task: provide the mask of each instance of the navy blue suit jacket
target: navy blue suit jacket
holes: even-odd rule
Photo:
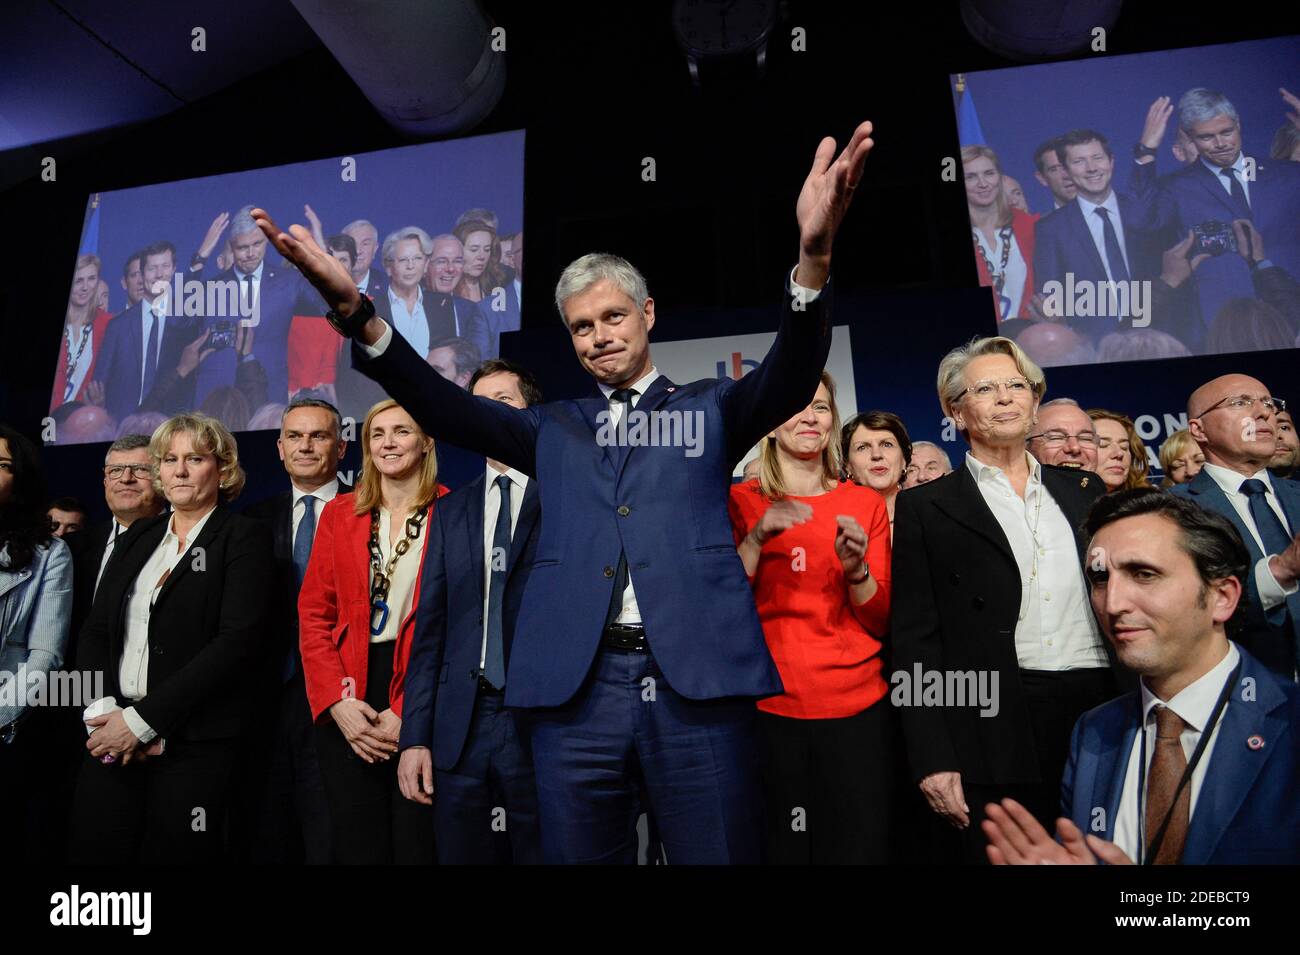
[[[1077,198],[1037,221],[1035,229],[1033,276],[1040,292],[1048,282],[1059,282],[1065,287],[1067,273],[1073,274],[1075,284],[1085,281],[1099,283],[1108,279],[1102,258],[1094,242],[1080,202]],[[1151,238],[1136,229],[1137,212],[1130,196],[1116,192],[1130,279],[1150,279],[1158,270],[1151,254]],[[1070,320],[1070,324],[1082,333],[1096,340],[1106,333],[1131,326],[1129,319],[1119,322],[1113,317],[1079,317]]]
[[[1242,660],[1239,686],[1226,707],[1190,824],[1181,860],[1183,864],[1300,864],[1300,761],[1300,693],[1295,684],[1278,678],[1240,646]],[[1124,695],[1086,713],[1076,724],[1062,787],[1062,813],[1083,831],[1112,842],[1127,769],[1139,721],[1140,691]],[[1264,746],[1253,750],[1246,742],[1257,736]]]
[[[1254,565],[1264,557],[1254,537],[1220,487],[1206,471],[1202,470],[1191,482],[1170,488],[1172,493],[1189,498],[1204,508],[1228,518],[1237,529],[1250,554],[1251,568],[1244,582],[1245,598],[1239,605],[1234,625],[1241,629],[1232,637],[1271,669],[1285,677],[1290,677],[1297,666],[1297,631],[1300,627],[1300,590],[1265,614],[1254,576]],[[1300,533],[1300,485],[1291,480],[1269,477],[1292,533]],[[1290,627],[1286,624],[1289,609]]]
[[[275,269],[264,263],[258,296],[259,308],[253,333],[252,354],[265,372],[267,380],[267,402],[285,403],[288,399],[288,336],[294,315],[323,315],[324,309],[320,299],[297,271],[287,267]],[[235,385],[236,357],[233,348],[225,348],[208,355],[195,371],[195,402],[201,404],[215,388]],[[233,267],[215,276],[216,281],[241,283]],[[241,321],[239,315],[226,319],[212,316],[205,319],[208,326],[223,320]],[[188,274],[190,279],[205,279],[201,271]]]
[[[414,637],[406,677],[400,747],[427,746],[432,750],[434,766],[447,772],[453,769],[459,760],[468,734],[476,699],[484,630],[484,506],[485,472],[474,480],[439,500],[431,515]],[[540,498],[535,481],[527,482],[506,564],[507,575],[502,610],[504,655],[508,666],[522,596],[536,549],[540,519]]]
[[[1241,207],[1231,198],[1221,179],[1199,160],[1157,179],[1155,162],[1135,165],[1132,180],[1137,218],[1134,224],[1140,228],[1173,228],[1181,241],[1193,227],[1212,220],[1228,224],[1235,218],[1249,218],[1261,236],[1268,259],[1300,278],[1300,233],[1295,224],[1300,221],[1300,164],[1268,160],[1258,163],[1254,182],[1249,183],[1250,209]],[[1233,297],[1256,297],[1249,268],[1241,256],[1229,252],[1202,262],[1194,273],[1202,324],[1208,327],[1223,304]]]
[[[354,363],[411,413],[429,435],[508,464],[538,480],[545,519],[520,610],[506,686],[507,706],[550,707],[565,704],[581,687],[597,654],[621,552],[625,552],[650,647],[670,687],[687,698],[762,697],[782,692],[780,677],[767,649],[748,579],[738,556],[727,510],[733,466],[760,438],[806,405],[815,391],[830,348],[830,283],[816,299],[797,311],[787,288],[781,328],[763,364],[740,379],[710,379],[677,386],[661,374],[638,400],[636,412],[680,412],[699,428],[694,457],[684,447],[648,446],[631,448],[617,467],[619,449],[598,444],[599,416],[609,408],[604,396],[553,402],[523,409],[470,394],[443,379],[395,333],[384,353],[372,359],[354,342]]]
[[[143,408],[172,414],[193,406],[193,376],[182,380],[166,373],[179,363],[181,352],[202,331],[194,319],[181,316],[168,316],[165,322],[154,387],[140,401],[144,344],[141,305],[138,303],[113,317],[106,328],[103,347],[97,355],[95,377],[104,385],[106,409],[117,422]]]

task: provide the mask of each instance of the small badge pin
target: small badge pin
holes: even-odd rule
[[[1085,476],[1081,478],[1081,487],[1087,487],[1089,483],[1089,478]]]
[[[666,386],[666,391],[670,393],[675,391],[675,386],[668,386],[667,388]]]
[[[1249,749],[1253,751],[1257,751],[1263,749],[1265,745],[1265,741],[1263,737],[1257,734],[1249,737],[1246,742]]]

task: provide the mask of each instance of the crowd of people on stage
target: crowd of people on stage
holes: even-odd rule
[[[278,446],[288,486],[241,512],[233,507],[246,481],[235,437],[212,415],[186,410],[108,445],[102,477],[111,524],[74,530],[76,501],[47,501],[39,451],[18,430],[0,425],[0,805],[26,839],[27,858],[83,862],[634,863],[640,820],[668,864],[933,861],[1247,863],[1300,861],[1300,639],[1300,496],[1296,436],[1283,399],[1248,374],[1214,377],[1187,397],[1187,432],[1166,443],[1168,491],[1149,486],[1147,453],[1124,414],[1048,396],[1044,371],[1013,339],[986,336],[952,349],[936,369],[937,402],[970,448],[961,459],[911,437],[896,414],[871,410],[841,423],[832,376],[833,242],[874,141],[863,122],[842,150],[822,139],[796,205],[800,252],[785,278],[780,330],[762,363],[741,377],[674,383],[654,365],[649,338],[656,310],[642,273],[620,256],[591,252],[566,266],[554,302],[593,391],[585,399],[545,402],[530,370],[498,357],[478,365],[463,387],[436,371],[327,243],[254,211],[255,226],[322,296],[360,374],[384,393],[364,415],[361,477],[345,492],[335,469],[345,449],[340,410],[322,397],[295,397],[280,414]],[[47,706],[15,691],[18,672],[78,670],[100,678],[78,706]],[[484,455],[482,473],[452,491],[438,482],[437,440]],[[700,442],[632,440],[648,426],[698,419]],[[732,470],[757,446],[756,475],[731,483]]]
[[[1283,88],[1288,120],[1276,133],[1268,157],[1252,157],[1243,152],[1240,118],[1232,102],[1220,92],[1197,87],[1184,93],[1175,104],[1163,96],[1151,104],[1137,145],[1115,143],[1100,129],[1075,129],[1046,138],[1034,151],[1035,179],[1052,194],[1053,209],[1033,212],[1022,184],[1004,172],[997,151],[984,144],[967,145],[960,152],[980,284],[992,288],[1002,335],[1015,339],[1042,366],[1293,348],[1300,337],[1300,284],[1300,100]],[[1175,127],[1170,148],[1178,169],[1158,177],[1155,164],[1172,119]],[[1116,173],[1128,162],[1128,193],[1116,189]]]
[[[183,409],[202,408],[233,431],[275,428],[287,403],[298,395],[322,397],[359,421],[382,393],[353,371],[347,354],[323,316],[320,299],[293,268],[266,260],[267,243],[246,208],[217,215],[186,265],[172,241],[156,240],[129,255],[121,268],[121,306],[114,312],[109,303],[116,299],[98,255],[82,254],[76,261],[50,404],[58,444],[108,441],[129,433],[149,433],[166,417]],[[310,205],[305,212],[319,243],[344,263],[360,288],[442,375],[463,385],[480,362],[498,356],[500,334],[521,327],[523,232],[501,235],[498,215],[478,207],[461,213],[452,230],[434,235],[416,225],[401,226],[383,237],[371,221],[357,218],[329,237]]]

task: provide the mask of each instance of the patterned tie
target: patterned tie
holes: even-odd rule
[[[1291,540],[1281,522],[1267,501],[1268,488],[1262,480],[1252,478],[1243,481],[1239,488],[1240,492],[1248,495],[1250,515],[1263,544],[1265,555],[1280,555],[1288,548]]]
[[[625,553],[621,550],[614,580],[614,585],[605,623],[610,624],[616,621],[623,604],[623,595],[628,583],[628,567]],[[613,391],[609,397],[612,413],[616,402],[624,405],[622,415],[618,418],[619,422],[625,421],[626,416],[632,409],[632,400],[638,394],[633,389],[620,388]],[[620,469],[628,450],[622,443],[615,445],[615,455],[616,469]]]
[[[493,537],[492,551],[489,556],[490,570],[488,602],[487,639],[484,678],[499,690],[505,687],[505,674],[502,608],[507,572],[507,561],[511,544],[511,510],[510,497],[511,479],[504,473],[496,478],[495,483],[499,491],[499,509]]]
[[[308,493],[299,500],[304,509],[293,542],[292,556],[295,567],[297,587],[295,591],[295,598],[303,583],[312,548],[316,526],[315,504],[317,499]],[[282,681],[287,682],[297,674],[299,652],[297,646],[291,646],[282,665]]]
[[[1249,213],[1251,208],[1240,180],[1236,177],[1235,170],[1231,167],[1220,169],[1220,175],[1228,180],[1231,196],[1241,209]]]
[[[1187,767],[1186,755],[1181,742],[1181,734],[1186,725],[1176,712],[1164,706],[1156,706],[1157,736],[1148,772],[1147,785],[1146,830],[1148,839],[1154,838],[1166,815],[1170,814],[1169,824],[1153,863],[1159,865],[1177,865],[1180,861],[1189,825],[1191,785],[1184,786],[1175,804],[1173,796]]]
[[[1104,207],[1098,207],[1093,211],[1102,218],[1104,245],[1112,281],[1128,281],[1130,276],[1117,236],[1116,231],[1110,218],[1109,210]]]

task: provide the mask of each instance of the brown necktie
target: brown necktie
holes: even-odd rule
[[[1185,785],[1175,804],[1172,799],[1187,766],[1186,756],[1180,738],[1186,724],[1174,711],[1164,706],[1156,706],[1157,736],[1149,768],[1147,784],[1146,831],[1149,840],[1154,838],[1172,803],[1173,809],[1165,835],[1153,863],[1160,865],[1179,864],[1189,826],[1191,785]]]

